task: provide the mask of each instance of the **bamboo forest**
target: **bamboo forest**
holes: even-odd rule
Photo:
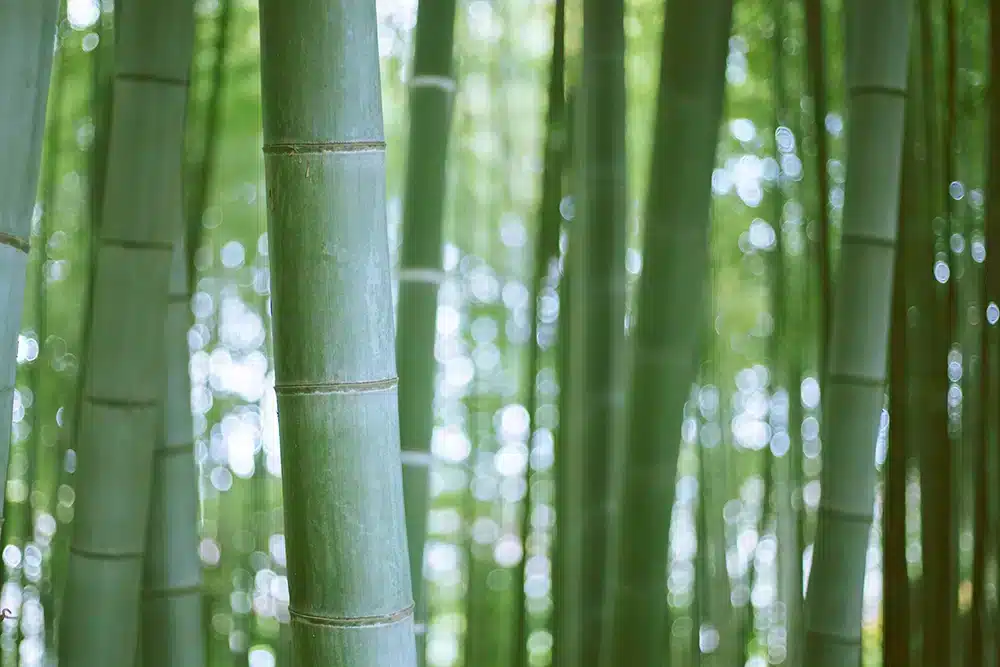
[[[1000,0],[0,0],[0,667],[1000,667],[1000,138]]]

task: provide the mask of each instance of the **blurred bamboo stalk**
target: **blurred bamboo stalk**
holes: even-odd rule
[[[160,414],[165,386],[164,342],[170,265],[175,240],[184,230],[181,187],[185,107],[193,43],[193,2],[141,0],[120,8],[116,15],[115,76],[101,220],[94,260],[93,307],[81,421],[79,463],[76,475],[77,499],[59,644],[60,662],[68,667],[98,663],[108,667],[134,667],[138,645],[140,592],[148,520],[154,445],[162,438]]]
[[[418,664],[423,664],[427,618],[426,594],[423,569],[429,502],[429,475],[431,464],[431,446],[435,417],[435,382],[437,367],[434,351],[436,336],[438,289],[444,278],[442,267],[443,212],[446,199],[446,166],[454,95],[457,84],[453,74],[453,52],[456,0],[422,0],[418,5],[413,62],[409,83],[409,129],[405,197],[403,204],[403,241],[400,261],[396,351],[400,379],[399,400],[404,493],[409,559],[414,593]]]

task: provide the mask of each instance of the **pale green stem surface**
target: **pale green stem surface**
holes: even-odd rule
[[[187,254],[182,240],[174,245],[165,328],[166,392],[164,403],[164,436],[155,444],[149,524],[146,547],[142,637],[143,667],[201,667],[205,662],[205,649],[202,622],[202,575],[198,547],[198,482],[194,452],[187,333],[192,323],[190,304]]]
[[[824,403],[822,491],[806,607],[806,655],[813,667],[857,667],[861,662],[861,627],[866,558],[872,524],[875,480],[874,454],[884,397],[898,215],[905,98],[908,68],[910,0],[849,0],[845,5],[847,28],[847,76],[849,95],[847,138],[847,171],[840,257],[841,266],[835,286]]]
[[[59,645],[60,665],[67,667],[133,667],[136,658],[142,579],[155,443],[163,439],[162,404],[165,389],[164,328],[173,243],[183,232],[181,183],[184,121],[194,28],[193,0],[134,0],[117,8],[116,67],[102,216],[95,254],[93,306],[79,437],[79,460],[76,476],[76,502]]]
[[[410,565],[415,599],[418,641],[424,635],[426,621],[426,604],[423,577],[423,559],[429,501],[430,444],[433,432],[436,362],[434,351],[436,335],[438,290],[444,276],[442,268],[442,218],[446,192],[446,160],[456,82],[452,75],[452,54],[456,8],[456,0],[424,0],[418,4],[414,59],[410,82],[410,124],[406,189],[403,207],[403,242],[399,273],[398,332],[396,350],[400,380],[399,405],[404,492]]]
[[[264,151],[273,302],[276,393],[278,406],[294,664],[306,667],[414,667],[413,601],[404,518],[389,257],[385,209],[385,161],[375,4],[373,0],[304,0],[291,5],[281,0],[262,0],[260,8]]]

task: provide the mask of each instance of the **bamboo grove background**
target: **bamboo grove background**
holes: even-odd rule
[[[1000,155],[989,142],[1000,127],[1000,99],[988,82],[1000,63],[1000,5],[988,0],[550,0],[420,0],[394,0],[375,2],[386,155],[386,207],[396,315],[401,457],[421,665],[485,667],[612,665],[1000,665],[997,563],[1000,556],[1000,381],[997,342]],[[3,665],[86,664],[87,651],[118,630],[94,581],[125,575],[87,567],[89,548],[119,548],[145,563],[146,600],[175,596],[177,608],[145,604],[140,641],[146,644],[141,664],[269,667],[298,664],[292,650],[275,386],[261,102],[261,34],[256,1],[197,0],[193,33],[165,31],[162,60],[144,56],[147,40],[183,2],[122,1],[145,9],[130,16],[99,0],[60,3],[17,356],[3,532],[0,644]],[[78,457],[78,440],[107,400],[134,401],[138,415],[160,357],[167,363],[166,438],[154,452],[148,540],[107,530],[129,511],[142,477],[108,440]],[[113,189],[148,189],[134,244],[175,247],[173,254],[106,260],[116,233],[105,199]],[[30,0],[0,4],[0,62],[39,45]],[[149,304],[128,290],[128,270],[153,272],[171,296],[166,329],[141,328]],[[159,113],[164,135],[112,149],[112,92],[135,120]],[[147,99],[118,92],[114,73],[124,68],[166,83]],[[13,198],[31,167],[0,156],[0,198]],[[127,309],[134,329],[103,331],[99,311]],[[160,162],[156,146],[184,141],[183,163]],[[82,476],[104,491],[99,502],[76,492]],[[13,123],[16,97],[4,90],[0,118]],[[305,327],[280,333],[286,342],[324,335]],[[167,83],[186,80],[187,107]],[[161,237],[168,217],[184,241]],[[122,269],[102,278],[95,265]]]

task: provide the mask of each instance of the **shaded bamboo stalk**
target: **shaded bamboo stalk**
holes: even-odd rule
[[[559,237],[562,219],[559,207],[562,197],[563,168],[566,138],[565,97],[565,0],[556,0],[554,5],[553,46],[549,75],[548,98],[541,192],[538,214],[538,229],[536,238],[528,316],[530,324],[526,411],[529,419],[529,463],[525,472],[526,491],[522,504],[519,533],[524,547],[522,556],[515,570],[514,639],[513,666],[527,667],[529,655],[527,650],[528,622],[524,589],[528,556],[528,544],[531,534],[532,497],[531,448],[536,427],[536,415],[538,400],[538,380],[541,352],[538,340],[538,308],[545,279],[559,253]]]
[[[882,652],[885,667],[908,667],[911,658],[910,649],[911,636],[910,617],[911,600],[906,557],[906,488],[908,476],[908,428],[910,418],[907,363],[907,319],[908,295],[907,282],[914,267],[908,263],[909,228],[915,218],[916,209],[910,187],[914,169],[913,152],[913,113],[907,113],[906,120],[900,193],[899,246],[900,258],[895,267],[890,336],[889,379],[889,405],[890,423],[887,454],[884,472],[883,528],[884,578]]]
[[[631,375],[627,411],[626,459],[621,480],[620,531],[614,541],[613,628],[607,665],[654,665],[661,654],[665,629],[669,512],[675,496],[675,481],[683,406],[696,376],[703,328],[701,318],[689,315],[704,312],[709,269],[709,232],[711,201],[711,179],[723,107],[726,62],[732,12],[732,0],[710,0],[694,5],[684,0],[667,0],[649,190],[645,216],[645,262],[639,281],[632,341]]]
[[[579,504],[580,578],[566,583],[579,589],[573,596],[579,597],[577,666],[599,666],[606,641],[610,639],[612,602],[609,597],[613,566],[608,559],[612,522],[611,475],[617,455],[613,448],[623,445],[624,417],[626,277],[625,268],[627,226],[625,57],[624,0],[584,0],[581,78],[576,107],[576,170],[573,189],[575,208],[574,233],[569,239],[573,280],[570,329],[563,343],[569,347],[567,411],[564,424],[574,449],[567,453],[580,459],[571,466],[581,478],[574,483],[578,494],[569,501]]]
[[[187,333],[191,326],[190,293],[186,247],[182,238],[174,247],[169,288],[169,300],[165,325],[166,393],[164,403],[164,432],[154,451],[149,523],[144,566],[142,645],[142,666],[147,667],[171,666],[200,667],[205,664],[206,655],[202,627],[202,577],[199,553],[198,516],[199,493],[195,459]]]
[[[204,126],[198,161],[192,170],[187,182],[190,192],[187,202],[186,235],[186,247],[187,276],[196,276],[195,257],[201,246],[204,233],[203,217],[208,203],[209,192],[214,180],[218,142],[221,134],[220,128],[223,96],[227,89],[227,71],[233,0],[220,0],[216,26],[214,49],[214,60],[211,75],[211,93],[204,112]],[[189,289],[194,289],[194,279],[188,281]]]
[[[1000,532],[995,523],[1000,513],[1000,454],[997,449],[997,435],[1000,424],[996,407],[1000,401],[1000,372],[998,340],[998,326],[1000,299],[1000,151],[996,146],[996,139],[1000,134],[1000,0],[991,0],[987,3],[989,18],[989,38],[987,50],[989,77],[987,94],[988,114],[986,133],[988,139],[985,198],[985,220],[984,301],[987,305],[984,313],[987,325],[983,338],[983,360],[981,380],[983,387],[984,412],[982,446],[988,455],[985,467],[991,487],[986,501],[992,527],[993,555],[1000,553]],[[995,640],[991,653],[994,661],[1000,660],[1000,615],[994,613],[989,629]]]
[[[778,590],[776,601],[784,610],[772,616],[772,623],[782,618],[785,635],[785,664],[791,667],[803,666],[802,579],[802,548],[800,535],[798,509],[792,499],[800,495],[801,475],[801,399],[800,395],[802,343],[791,323],[799,321],[805,310],[806,294],[797,299],[789,298],[793,293],[790,286],[795,284],[794,258],[786,253],[784,214],[788,197],[785,189],[794,180],[782,169],[775,188],[774,205],[775,245],[772,252],[772,308],[774,323],[771,358],[776,391],[785,393],[788,408],[778,432],[773,433],[768,455],[775,530],[778,546],[777,564]],[[785,77],[787,56],[784,51],[786,42],[787,0],[774,0],[774,55],[771,75],[775,108],[775,156],[778,160],[783,149],[778,145],[779,127],[790,131],[793,143],[789,152],[794,151],[802,139],[796,114],[789,112],[789,99]],[[825,222],[821,222],[819,249],[822,258],[828,258]],[[821,355],[825,345],[825,320],[821,318]],[[825,221],[826,204],[824,196],[820,198],[821,221]],[[818,262],[821,272],[828,270],[822,259]],[[820,112],[825,103],[816,102],[816,113]]]
[[[818,275],[820,313],[819,318],[820,357],[818,366],[823,374],[826,369],[826,357],[829,344],[833,278],[831,268],[830,235],[830,214],[828,200],[830,190],[828,167],[829,153],[826,128],[827,96],[824,27],[824,10],[822,0],[805,0],[807,69],[808,73],[808,89],[812,102],[813,137],[816,145],[816,169],[818,182],[816,206],[815,210],[819,227],[817,233],[817,243],[813,246]],[[821,379],[821,387],[825,386]]]
[[[914,413],[924,422],[920,429],[922,441],[918,446],[921,498],[921,540],[923,545],[936,545],[921,551],[922,658],[926,664],[951,664],[958,647],[957,572],[958,552],[958,498],[954,481],[956,470],[946,399],[950,383],[946,364],[951,345],[954,322],[952,302],[952,275],[942,281],[938,273],[937,243],[948,244],[948,198],[946,176],[950,168],[942,165],[950,160],[946,147],[950,139],[946,115],[940,112],[949,90],[946,80],[944,100],[939,99],[941,62],[937,56],[938,46],[945,46],[937,32],[944,19],[938,13],[945,3],[934,0],[921,0],[918,4],[916,51],[920,70],[920,112],[923,146],[921,168],[921,217],[925,233],[914,239],[914,249],[924,278],[922,290],[914,293],[919,320],[913,332],[911,350],[915,358],[914,371],[920,375],[914,385],[916,399],[920,402]],[[931,225],[939,215],[946,223],[939,236]]]

